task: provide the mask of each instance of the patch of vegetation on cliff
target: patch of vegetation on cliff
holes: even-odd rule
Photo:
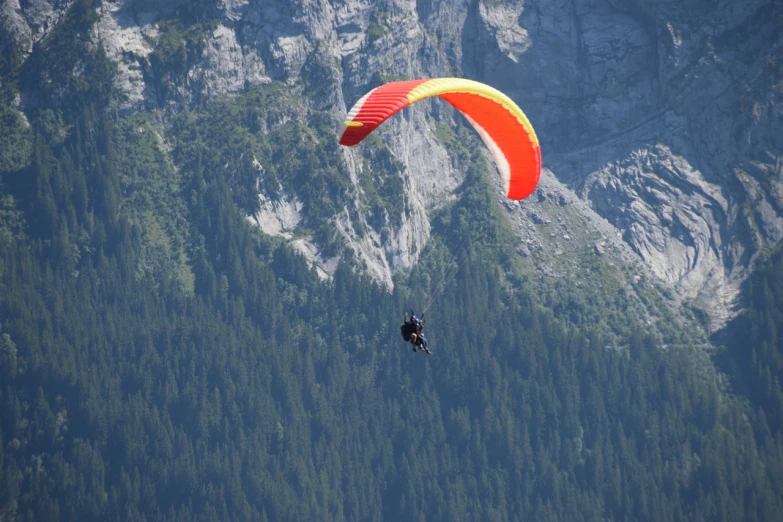
[[[216,18],[205,21],[195,21],[191,23],[186,23],[187,18],[173,17],[159,21],[156,25],[158,33],[153,43],[153,51],[149,57],[150,63],[156,72],[159,79],[158,86],[161,90],[161,95],[165,98],[169,92],[182,82],[190,69],[200,60],[207,41],[220,23]]]
[[[259,192],[271,198],[298,198],[303,205],[304,225],[314,230],[320,238],[334,237],[322,229],[334,215],[342,211],[350,183],[331,120],[325,114],[307,109],[302,99],[278,82],[251,88],[243,94],[211,104],[202,111],[186,111],[175,117],[171,132],[176,141],[172,155],[179,164],[203,172],[205,177],[223,176],[230,187],[235,201],[248,215],[254,214],[259,208]]]
[[[91,29],[97,18],[97,0],[76,0],[69,8],[63,20],[34,48],[33,52],[20,70],[20,86],[36,99],[37,103],[42,107],[56,107],[63,111],[82,110],[88,105],[105,107],[114,93],[113,80],[117,65],[109,60],[102,48],[93,46],[91,39]]]
[[[385,144],[379,134],[371,134],[362,143],[361,150],[363,162],[359,177],[359,183],[363,196],[362,200],[369,210],[368,223],[377,231],[382,231],[383,227],[388,226],[395,228],[400,221],[403,214],[408,211],[404,183],[404,165],[396,159],[391,150]]]
[[[32,149],[32,133],[30,127],[25,120],[21,112],[14,107],[6,104],[0,104],[0,139],[0,178],[5,173],[11,173],[21,170],[29,164],[30,156]]]

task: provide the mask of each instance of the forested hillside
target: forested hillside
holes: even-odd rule
[[[766,258],[752,278],[747,282],[745,290],[746,311],[729,326],[726,331],[729,349],[728,353],[733,363],[739,391],[745,393],[758,408],[758,416],[753,423],[758,426],[759,437],[764,440],[774,437],[779,439],[783,434],[783,340],[779,332],[783,326],[783,251],[779,247]]]
[[[2,61],[0,173],[0,520],[415,520],[419,521],[626,520],[776,520],[783,511],[783,437],[781,433],[781,351],[777,330],[783,326],[780,256],[774,258],[751,289],[751,336],[733,339],[732,350],[753,386],[751,399],[741,390],[727,389],[685,327],[673,319],[656,330],[622,307],[623,295],[599,278],[588,288],[572,286],[564,297],[532,280],[519,266],[487,178],[488,167],[479,153],[464,152],[467,177],[457,201],[439,213],[428,249],[412,273],[398,277],[393,294],[362,277],[347,257],[331,282],[320,279],[305,260],[280,241],[263,235],[246,217],[255,203],[255,173],[236,152],[251,142],[279,183],[303,184],[308,225],[338,249],[324,221],[346,188],[333,130],[317,110],[306,111],[307,134],[301,122],[274,115],[293,102],[280,84],[249,90],[222,106],[121,116],[112,109],[112,63],[84,43],[91,23],[89,2],[81,1],[24,65],[9,51]],[[403,310],[430,302],[426,331],[435,355],[414,354],[398,335]],[[21,87],[38,93],[42,104],[22,115],[13,100]],[[378,190],[376,205],[393,205],[386,191]],[[378,172],[396,167],[380,158]],[[254,126],[261,118],[281,125]],[[70,76],[78,62],[83,78]]]

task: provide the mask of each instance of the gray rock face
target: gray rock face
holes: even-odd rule
[[[732,313],[733,299],[761,250],[783,238],[783,63],[783,6],[777,0],[630,0],[506,0],[221,0],[204,17],[219,20],[183,84],[166,95],[156,92],[147,61],[156,37],[156,23],[187,7],[185,1],[104,1],[94,40],[121,64],[118,85],[127,95],[123,110],[138,110],[176,101],[187,103],[236,92],[252,84],[280,80],[298,89],[313,81],[309,72],[316,65],[328,73],[312,103],[332,109],[336,129],[347,107],[382,79],[456,75],[487,82],[509,94],[526,112],[540,136],[547,177],[556,177],[555,207],[540,203],[526,218],[544,228],[559,218],[538,208],[594,223],[601,236],[587,249],[604,257],[617,250],[629,262],[641,262],[663,285],[671,287],[680,298],[697,300],[719,325]],[[450,119],[454,113],[442,104],[425,102],[385,125],[380,134],[404,165],[410,214],[390,217],[391,233],[384,241],[373,232],[359,239],[347,210],[334,223],[377,279],[390,285],[392,273],[414,265],[429,236],[429,214],[452,195],[463,176],[434,134],[433,117]],[[16,41],[38,40],[62,14],[70,2],[6,0],[1,12],[3,33]],[[354,183],[361,167],[355,150],[344,151]],[[292,217],[290,205],[280,208],[281,215],[269,222],[286,222]],[[567,258],[570,241],[560,238],[558,247]],[[523,250],[534,259],[537,251],[528,244]]]
[[[118,69],[114,84],[127,98],[120,104],[122,109],[143,108],[145,96],[147,90],[141,64],[145,62],[152,51],[150,41],[156,34],[151,17],[138,16],[133,2],[127,6],[120,2],[107,1],[101,6],[99,18],[94,28],[95,39],[105,49],[108,56],[118,64]]]
[[[14,45],[25,54],[30,54],[33,44],[43,38],[60,20],[72,3],[72,0],[29,0],[20,2],[20,0],[4,0],[0,5],[0,51],[10,45]]]
[[[26,1],[12,0],[6,0],[2,8],[3,18],[11,21],[8,26],[3,25],[18,42],[21,37],[29,45],[45,36],[61,19],[73,2],[72,0],[30,0]]]
[[[665,145],[658,145],[651,148],[633,151],[628,157],[612,163],[591,174],[584,185],[583,194],[593,204],[593,208],[617,227],[626,242],[660,279],[676,287],[686,297],[695,297],[702,286],[709,271],[720,263],[719,257],[723,238],[719,223],[728,210],[728,202],[723,196],[719,186],[708,182],[684,157],[676,155]]]
[[[32,41],[32,32],[30,27],[22,15],[21,8],[18,0],[5,0],[0,7],[0,50],[3,50],[10,45],[18,43],[22,48],[27,49]]]
[[[607,4],[606,16],[613,21],[610,29],[600,30],[596,10],[574,17],[579,51],[569,72],[578,91],[553,103],[543,99],[545,114],[540,118],[549,129],[542,132],[544,142],[559,138],[547,158],[556,175],[592,204],[592,208],[618,228],[626,242],[662,281],[674,287],[682,298],[693,298],[711,314],[717,327],[727,318],[739,286],[761,249],[780,240],[779,170],[782,151],[780,106],[781,67],[769,67],[781,46],[781,5],[759,1],[746,4],[689,2],[686,10],[679,3],[643,2],[637,10],[622,11]],[[634,33],[637,45],[627,45]],[[564,108],[571,114],[560,117]]]
[[[518,20],[527,35],[519,33],[518,46],[530,45],[520,57],[509,54],[492,24],[482,17],[483,2],[479,2],[473,30],[481,51],[463,61],[465,72],[505,89],[525,109],[541,137],[544,160],[554,174],[619,231],[623,240],[661,282],[672,287],[681,298],[694,299],[712,315],[716,328],[730,315],[739,286],[762,248],[778,242],[781,236],[779,187],[783,137],[780,106],[783,71],[779,64],[783,7],[779,2],[644,2],[525,2]]]

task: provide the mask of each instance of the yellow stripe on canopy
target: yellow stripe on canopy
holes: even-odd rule
[[[503,106],[513,114],[523,126],[535,145],[540,145],[532,125],[524,113],[508,96],[488,85],[468,79],[452,78],[438,78],[426,81],[413,89],[408,93],[407,98],[411,104],[429,97],[456,92],[465,92],[480,95],[496,102]]]

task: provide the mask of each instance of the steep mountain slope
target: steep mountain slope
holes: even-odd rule
[[[526,110],[541,136],[547,175],[567,201],[579,200],[587,204],[564,204],[551,215],[534,200],[510,210],[512,220],[532,218],[534,225],[519,238],[542,244],[550,229],[535,222],[561,219],[596,224],[576,233],[561,234],[558,244],[530,251],[539,266],[545,265],[553,248],[574,262],[584,255],[584,245],[573,245],[565,236],[593,237],[591,248],[616,245],[619,265],[639,260],[648,276],[709,313],[715,328],[732,314],[732,306],[741,282],[765,246],[776,244],[782,236],[780,160],[782,154],[780,100],[783,71],[776,58],[780,54],[783,7],[775,0],[753,0],[739,8],[737,2],[676,2],[637,0],[626,5],[608,0],[597,4],[572,0],[559,2],[422,1],[327,1],[101,2],[92,38],[119,64],[116,84],[126,95],[119,108],[126,111],[198,104],[252,85],[281,81],[306,95],[306,104],[328,109],[336,129],[346,108],[367,90],[385,79],[461,75],[487,82],[505,91]],[[465,174],[448,147],[437,136],[437,121],[453,121],[453,112],[435,102],[410,109],[407,116],[391,121],[380,133],[394,156],[400,163],[405,212],[385,216],[385,233],[367,224],[360,190],[334,215],[335,225],[374,278],[391,285],[392,273],[412,267],[430,236],[430,212],[449,200]],[[70,3],[35,1],[5,3],[3,26],[21,50],[29,50],[56,22]],[[296,188],[270,199],[270,193],[260,190],[259,224],[269,233],[291,233],[303,223]],[[294,242],[308,256],[333,273],[337,258],[319,252],[325,245],[300,233]],[[353,186],[359,186],[365,151],[343,151]],[[639,268],[631,268],[629,278],[638,277]]]

